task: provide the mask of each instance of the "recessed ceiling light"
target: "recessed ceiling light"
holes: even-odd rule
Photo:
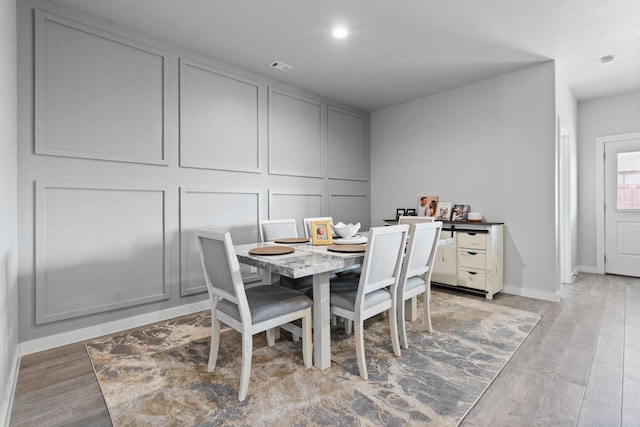
[[[333,29],[332,33],[333,37],[340,39],[347,37],[349,33],[348,29],[345,27],[337,27]]]
[[[603,64],[609,63],[614,61],[615,58],[614,55],[607,55],[600,58],[600,62]]]

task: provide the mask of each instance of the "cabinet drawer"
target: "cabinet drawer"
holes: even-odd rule
[[[458,263],[459,267],[464,267],[478,269],[486,269],[486,253],[483,251],[468,251],[460,249],[458,255]]]
[[[479,290],[486,291],[486,274],[481,271],[475,271],[464,269],[458,269],[458,281],[459,285]]]
[[[477,249],[486,249],[487,233],[468,232],[464,232],[460,231],[462,232],[457,232],[457,242],[459,247]]]

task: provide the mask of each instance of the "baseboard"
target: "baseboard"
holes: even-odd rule
[[[598,274],[597,269],[596,267],[592,266],[584,266],[580,265],[575,269],[579,272],[595,274]]]
[[[8,427],[10,422],[12,408],[17,382],[20,364],[21,344],[18,344],[14,352],[12,364],[8,380],[5,386],[4,394],[5,398],[0,403],[0,419],[2,422],[2,426]]]
[[[200,302],[184,305],[163,310],[142,315],[135,316],[98,325],[67,332],[36,339],[27,341],[21,343],[21,355],[25,355],[69,344],[94,338],[141,326],[200,311],[205,310],[210,308],[210,300],[207,299]]]
[[[559,295],[555,292],[539,291],[537,290],[518,288],[510,286],[504,286],[503,292],[509,294],[532,298],[537,299],[548,301],[556,302],[560,301]]]

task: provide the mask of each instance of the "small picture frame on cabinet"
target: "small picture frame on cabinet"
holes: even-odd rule
[[[470,205],[457,204],[453,206],[451,221],[467,221],[468,217],[468,213],[470,212]]]
[[[405,216],[417,216],[416,209],[411,208],[407,208],[406,210],[405,208]]]
[[[396,211],[396,221],[399,220],[400,216],[405,216],[405,214],[406,212],[404,208],[397,208]]]
[[[452,203],[450,202],[440,202],[438,205],[436,213],[436,220],[443,221],[449,221],[451,218],[452,207]]]

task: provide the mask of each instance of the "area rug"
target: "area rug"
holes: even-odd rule
[[[341,328],[332,329],[332,365],[328,370],[304,369],[301,342],[294,342],[284,333],[274,346],[267,347],[265,334],[255,335],[251,375],[247,399],[241,403],[237,399],[241,362],[241,335],[231,329],[223,330],[216,371],[207,373],[210,326],[209,312],[202,312],[92,342],[86,347],[115,426],[227,426],[394,425],[420,425],[457,426],[538,322],[541,317],[537,314],[437,291],[432,291],[432,333],[426,332],[422,318],[408,325],[409,348],[397,359],[392,352],[387,319],[382,315],[365,322],[365,343],[369,380],[364,382],[358,374],[353,335],[346,336]]]

